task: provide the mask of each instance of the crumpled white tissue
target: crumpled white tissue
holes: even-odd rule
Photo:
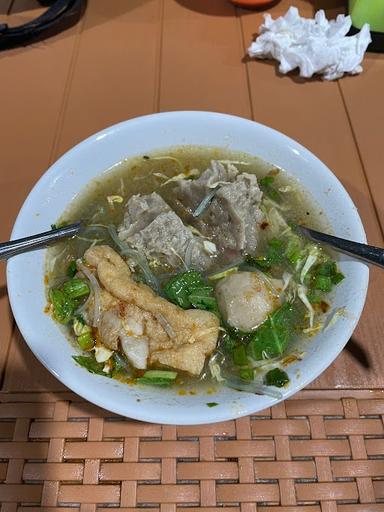
[[[359,33],[353,36],[345,37],[352,26],[351,16],[338,15],[336,20],[328,21],[323,10],[317,12],[314,19],[308,19],[301,17],[296,7],[290,7],[285,15],[274,20],[269,13],[264,16],[264,22],[260,27],[260,36],[251,45],[248,50],[249,56],[259,58],[274,58],[280,62],[279,71],[285,74],[298,67],[301,77],[309,78],[316,74],[321,74],[325,80],[334,80],[342,77],[344,73],[357,74],[361,73],[363,69],[361,65],[364,55],[371,40],[369,24],[365,24]]]

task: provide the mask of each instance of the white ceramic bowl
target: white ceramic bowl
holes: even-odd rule
[[[336,235],[366,243],[364,230],[356,208],[344,188],[328,168],[304,147],[280,133],[255,122],[227,115],[203,112],[174,112],[151,115],[126,121],[106,129],[82,142],[64,155],[45,173],[32,190],[19,213],[12,234],[13,239],[44,231],[58,218],[83,187],[93,178],[123,159],[171,146],[184,145],[203,145],[224,147],[250,153],[285,169],[299,180],[325,211]],[[213,395],[203,394],[181,396],[172,390],[128,386],[104,377],[92,375],[71,360],[74,350],[55,323],[43,311],[46,305],[43,279],[45,251],[41,250],[14,257],[8,263],[7,272],[9,295],[15,319],[29,347],[48,370],[73,391],[99,406],[124,416],[152,422],[175,424],[201,424],[230,419],[256,412],[277,403],[276,399],[239,392],[223,387]],[[339,319],[332,327],[312,340],[302,361],[292,364],[288,370],[291,380],[290,386],[282,391],[284,400],[312,381],[332,363],[349,339],[359,319],[365,300],[368,282],[368,267],[359,262],[343,259],[340,266],[347,278],[337,287],[334,308],[345,307],[347,314]],[[218,402],[217,407],[209,408],[206,402]]]

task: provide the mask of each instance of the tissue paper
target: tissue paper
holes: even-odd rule
[[[346,37],[352,24],[350,16],[339,15],[335,20],[328,21],[323,10],[317,12],[314,19],[307,19],[300,16],[297,8],[291,6],[285,15],[274,20],[269,13],[264,16],[264,21],[259,30],[260,36],[251,45],[248,50],[249,56],[259,58],[273,58],[280,62],[279,70],[283,75],[298,67],[302,77],[308,78],[317,73],[327,80],[334,80],[342,77],[344,73],[357,74],[362,72],[361,62],[371,40],[369,24],[365,24],[359,33],[353,36]]]

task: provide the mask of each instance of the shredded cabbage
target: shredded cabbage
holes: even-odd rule
[[[297,290],[298,296],[308,311],[309,315],[309,323],[311,328],[313,328],[314,318],[314,310],[306,295],[307,291],[307,288],[303,285],[298,285]]]
[[[301,284],[302,283],[304,283],[304,280],[306,276],[312,267],[317,261],[319,257],[320,253],[320,249],[317,246],[313,245],[310,248],[310,249],[309,253],[301,270],[300,277]]]
[[[283,276],[283,284],[282,291],[285,291],[288,287],[293,277],[292,274],[288,273],[289,272],[284,271]]]

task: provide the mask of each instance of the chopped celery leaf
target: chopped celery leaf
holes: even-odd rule
[[[170,279],[165,285],[164,290],[166,297],[171,301],[184,309],[195,308],[214,312],[218,312],[217,302],[213,294],[214,289],[205,280],[201,273],[192,270],[178,274]]]
[[[88,370],[91,373],[101,375],[108,377],[110,377],[111,376],[104,372],[103,373],[104,363],[98,363],[93,356],[85,356],[80,355],[76,356],[72,356],[75,361],[81,366]]]
[[[89,286],[87,284],[84,280],[73,278],[63,284],[61,289],[66,296],[72,299],[83,297],[89,294],[90,292]]]
[[[278,368],[269,371],[265,376],[264,381],[266,385],[280,388],[285,386],[289,382],[289,378],[286,372],[285,372]]]
[[[154,370],[147,370],[143,376],[136,379],[137,382],[141,384],[157,386],[161,387],[165,387],[169,386],[174,383],[177,376],[177,372],[172,371]]]
[[[261,189],[264,193],[265,195],[271,199],[276,202],[280,202],[281,198],[280,194],[273,185],[274,181],[274,177],[269,175],[267,175],[259,180],[259,184]]]
[[[49,298],[53,306],[53,316],[59,323],[66,324],[70,321],[73,316],[75,310],[77,306],[77,302],[72,299],[65,294],[61,289],[52,288],[49,293]]]
[[[67,276],[72,278],[73,277],[75,276],[77,272],[77,268],[76,261],[74,260],[72,260],[68,266],[66,272]]]
[[[247,364],[248,362],[246,347],[243,345],[239,345],[234,348],[233,353],[233,359],[235,364],[239,366],[243,366]]]
[[[289,342],[295,333],[297,324],[300,322],[302,314],[301,309],[294,303],[286,302],[271,314],[263,324],[252,333],[248,347],[248,355],[255,360],[270,359],[282,355],[287,347]]]
[[[241,379],[245,380],[250,381],[254,379],[254,372],[252,368],[242,368],[239,373]]]
[[[246,256],[245,261],[248,265],[254,266],[264,271],[270,269],[274,265],[279,265],[283,263],[285,250],[284,241],[274,238],[268,242],[268,247],[267,252],[265,256]]]

